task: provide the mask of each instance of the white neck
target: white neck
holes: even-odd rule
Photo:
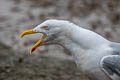
[[[58,39],[59,41],[57,42],[66,48],[73,53],[76,53],[76,51],[84,50],[94,48],[97,46],[110,42],[104,38],[96,33],[89,30],[87,30],[77,26],[76,25],[71,23],[69,26],[69,27],[68,29],[68,25],[65,27],[63,31],[64,33],[59,36]],[[79,50],[75,50],[78,49],[80,49]]]

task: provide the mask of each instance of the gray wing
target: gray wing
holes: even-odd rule
[[[117,43],[113,42],[109,45],[113,50],[113,55],[120,55],[120,43]]]
[[[111,55],[103,57],[100,63],[101,68],[111,79],[116,80],[120,80],[120,55]]]

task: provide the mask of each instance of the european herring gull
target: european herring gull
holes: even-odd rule
[[[32,53],[38,46],[46,44],[58,44],[66,48],[71,52],[75,62],[80,70],[82,70],[82,73],[87,76],[90,80],[120,80],[120,43],[113,42],[109,41],[98,34],[92,31],[85,29],[74,24],[68,21],[62,20],[46,20],[46,21],[42,23],[33,29],[29,30],[26,31],[21,34],[21,38],[22,37],[25,35],[38,33],[42,33],[43,35],[41,39],[31,48],[30,53]]]

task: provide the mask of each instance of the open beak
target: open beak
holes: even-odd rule
[[[20,36],[21,38],[25,36],[25,35],[38,33],[42,33],[43,35],[39,41],[30,49],[30,54],[32,54],[32,52],[36,50],[36,48],[40,46],[46,38],[46,34],[42,32],[34,32],[32,28],[31,30],[27,30],[22,33],[21,34]]]

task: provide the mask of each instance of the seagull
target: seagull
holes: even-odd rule
[[[85,76],[86,76],[91,80],[120,80],[120,43],[114,42],[112,42],[108,40],[96,33],[90,30],[85,29],[81,27],[80,27],[73,23],[65,20],[56,20],[50,19],[52,20],[47,20],[42,23],[33,29],[24,31],[20,36],[21,36],[21,38],[26,35],[31,34],[41,33],[42,35],[42,36],[38,42],[30,49],[30,54],[38,48],[39,46],[49,44],[57,44],[62,46],[70,51],[77,66]]]

